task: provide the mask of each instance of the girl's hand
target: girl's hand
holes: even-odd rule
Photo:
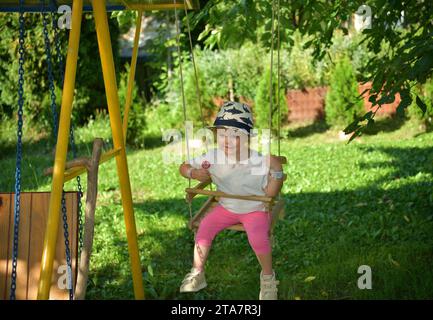
[[[191,177],[194,179],[201,181],[199,182],[204,182],[210,180],[211,178],[209,171],[206,169],[192,169],[191,173]]]

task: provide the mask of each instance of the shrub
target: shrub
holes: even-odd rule
[[[325,64],[321,61],[314,66],[312,54],[313,49],[304,49],[303,47],[308,39],[304,37],[303,38],[299,32],[294,32],[292,37],[293,41],[293,45],[289,48],[280,50],[281,72],[283,80],[286,84],[287,88],[294,89],[302,89],[308,87],[315,87],[323,84],[323,77]]]
[[[136,85],[134,85],[133,89],[130,109],[128,117],[128,127],[126,140],[127,144],[128,144],[134,147],[144,147],[144,143],[146,127],[145,110],[145,104],[144,100],[138,94],[138,90]],[[121,110],[124,112],[124,108],[126,99],[127,89],[127,83],[129,74],[130,66],[127,64],[125,67],[125,72],[120,73],[120,78],[118,91]]]
[[[338,125],[347,124],[352,121],[355,117],[363,114],[363,100],[356,98],[359,94],[358,89],[358,85],[352,65],[348,58],[345,56],[338,60],[331,74],[329,87],[325,101],[325,110],[326,122],[330,125]]]
[[[146,131],[146,135],[153,136],[157,136],[161,137],[163,130],[167,129],[178,128],[183,128],[183,112],[180,104],[175,104],[173,105],[159,102],[155,102],[145,110],[145,115],[147,123]]]
[[[203,118],[206,124],[206,119],[208,119],[212,113],[212,112],[215,107],[212,100],[213,96],[209,93],[208,87],[204,78],[202,74],[202,70],[197,67],[198,79],[198,84],[200,92],[201,107],[201,111],[198,97],[197,86],[197,82],[194,70],[192,64],[188,64],[184,76],[184,86],[185,98],[188,120],[194,121],[195,125],[201,126],[202,117],[201,114],[203,111]],[[182,103],[181,98],[181,93],[179,93],[180,101],[178,102]]]
[[[425,84],[415,87],[414,93],[419,96],[421,100],[425,103],[426,107],[426,111],[423,116],[422,111],[416,103],[416,98],[413,99],[412,103],[408,109],[409,117],[418,121],[422,122],[426,127],[429,131],[433,126],[433,78],[428,80],[427,80]]]
[[[270,88],[270,68],[268,68],[263,74],[257,87],[256,96],[254,107],[255,125],[258,128],[269,128],[269,120]],[[285,123],[287,120],[288,110],[287,105],[285,100],[284,89],[283,87],[280,87],[280,96],[278,97],[277,86],[277,76],[275,72],[272,78],[273,88],[273,98],[272,121],[272,128],[274,132],[277,130],[278,124],[278,100],[279,98],[280,103],[281,119],[281,123]]]
[[[266,65],[258,62],[263,60],[263,58],[266,54],[263,48],[253,44],[249,43],[238,49],[229,49],[222,51],[214,51],[207,49],[201,50],[195,48],[195,57],[200,80],[200,86],[202,98],[202,102],[205,110],[205,116],[210,117],[216,109],[212,99],[218,97],[229,98],[230,89],[233,89],[234,99],[237,100],[243,99],[250,100],[254,100],[257,86]],[[200,120],[200,114],[197,103],[197,96],[196,92],[194,70],[191,60],[183,64],[183,70],[185,93],[185,98],[190,109],[193,110],[193,114],[188,114],[189,119]],[[178,68],[174,70],[175,77],[172,84],[167,84],[167,92],[165,96],[165,102],[170,103],[182,103],[181,98],[181,91]]]
[[[49,128],[52,124],[52,118],[49,109],[50,104],[49,85],[47,77],[47,65],[43,32],[42,18],[40,14],[27,13],[24,15],[25,21],[25,30],[24,89],[24,113],[28,121]],[[74,102],[73,119],[80,124],[85,123],[90,115],[94,115],[97,108],[106,108],[105,91],[99,56],[94,53],[99,51],[93,19],[89,13],[83,17],[82,23],[76,81],[76,96]],[[18,90],[18,36],[19,32],[18,14],[0,14],[0,22],[2,34],[0,38],[0,112],[8,117],[12,117],[17,112]],[[53,31],[50,24],[48,29],[53,59],[53,68],[57,97],[57,101],[60,102],[61,91],[62,87],[58,63],[55,58],[55,47],[53,43]],[[117,63],[118,49],[117,39],[118,35],[118,25],[114,19],[109,19],[110,31],[115,61]],[[67,42],[67,32],[62,29],[59,33],[59,37],[64,63],[66,62]]]

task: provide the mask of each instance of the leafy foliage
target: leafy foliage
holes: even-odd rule
[[[272,81],[272,110],[270,111],[270,89],[271,85],[270,72],[270,67],[263,74],[257,87],[257,92],[255,98],[254,110],[255,120],[255,126],[259,128],[268,128],[275,132],[278,127],[278,102],[280,105],[280,123],[285,123],[287,120],[287,106],[285,98],[284,90],[280,85],[280,90],[278,93],[278,82],[276,72],[273,72]],[[269,116],[272,120],[272,128],[269,128]],[[268,114],[271,112],[271,115]]]
[[[47,72],[47,65],[43,35],[42,18],[40,14],[29,14],[25,13],[25,42],[24,87],[24,112],[26,121],[37,122],[48,130],[52,127],[52,118],[49,107],[50,103]],[[73,111],[73,118],[76,123],[84,123],[90,115],[94,115],[96,110],[106,108],[105,91],[100,62],[97,53],[98,47],[93,19],[89,13],[83,17],[82,24],[76,82],[76,92]],[[2,35],[0,39],[0,101],[0,112],[6,116],[10,117],[16,112],[18,73],[18,14],[0,13],[0,31]],[[110,19],[109,24],[114,55],[116,64],[118,48],[117,44],[118,26],[114,19]],[[53,61],[55,77],[55,83],[58,107],[60,108],[62,87],[58,63]],[[67,33],[66,29],[60,31],[59,35],[64,63],[66,59]],[[54,32],[49,27],[49,36],[52,41]],[[51,42],[51,50],[54,56],[55,51],[53,42]]]
[[[373,0],[367,2],[372,11],[372,28],[363,30],[361,44],[365,44],[372,55],[360,74],[363,81],[373,81],[370,93],[374,105],[380,105],[392,102],[398,92],[402,98],[398,109],[401,114],[412,103],[411,87],[413,81],[422,84],[433,75],[433,56],[431,55],[433,39],[433,8],[429,1],[395,1]],[[284,27],[281,33],[282,41],[292,47],[294,30],[298,30],[304,35],[311,37],[304,48],[313,48],[313,57],[318,61],[322,61],[333,44],[335,31],[341,30],[346,36],[356,32],[346,23],[364,2],[360,1],[298,1],[280,0],[281,25]],[[201,37],[205,44],[211,47],[217,45],[221,48],[240,45],[246,41],[261,42],[269,45],[273,1],[223,1],[211,0],[194,19],[208,21]],[[376,113],[368,113],[356,119],[346,130],[360,136],[367,123],[371,123]],[[418,102],[423,100],[418,96]],[[423,107],[424,102],[418,105]]]
[[[126,141],[129,145],[136,147],[144,147],[145,133],[146,122],[145,115],[145,101],[138,94],[138,90],[137,86],[133,86],[130,109],[128,117],[128,125]],[[124,107],[126,102],[127,88],[127,84],[130,70],[130,66],[127,64],[125,67],[125,71],[120,74],[120,79],[118,87],[119,100],[121,107],[121,109],[124,113]]]
[[[424,85],[419,85],[415,87],[413,91],[416,96],[415,101],[413,101],[409,108],[409,113],[410,117],[417,119],[423,122],[427,130],[431,129],[433,125],[433,79],[429,79]]]
[[[360,116],[363,111],[363,100],[359,99],[358,87],[358,83],[355,77],[354,71],[351,63],[347,57],[341,57],[337,63],[331,75],[329,88],[326,96],[325,109],[326,122],[331,125],[344,124]]]

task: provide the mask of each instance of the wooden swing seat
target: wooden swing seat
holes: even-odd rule
[[[219,198],[230,198],[242,200],[261,201],[265,204],[266,211],[271,214],[271,225],[270,232],[272,233],[274,226],[278,220],[284,217],[285,200],[279,195],[275,197],[248,195],[235,195],[229,194],[219,191],[205,190],[205,188],[211,184],[211,180],[210,181],[202,182],[193,188],[186,188],[186,201],[190,203],[196,195],[200,194],[209,196],[207,200],[190,221],[188,227],[195,232],[198,228],[202,219],[218,204]],[[230,230],[246,232],[242,224],[237,224],[226,228]],[[279,157],[282,164],[285,164],[287,161],[285,157]],[[288,177],[284,174],[283,182]]]
[[[48,215],[50,192],[22,192],[20,198],[20,215],[17,272],[16,300],[36,300],[40,273],[40,266],[43,249],[44,237]],[[10,293],[14,228],[14,193],[0,193],[0,300],[8,300]],[[68,219],[69,243],[71,253],[72,273],[73,286],[75,286],[78,262],[78,192],[65,192],[66,206]],[[61,300],[69,300],[69,290],[59,288],[58,283],[59,278],[64,276],[66,271],[60,274],[56,271],[62,265],[66,265],[66,261],[63,229],[61,220],[57,237],[57,243],[50,294],[50,299]]]

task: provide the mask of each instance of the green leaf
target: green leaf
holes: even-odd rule
[[[149,264],[148,267],[148,272],[151,277],[155,276],[154,275],[152,266]]]
[[[418,95],[416,97],[416,103],[418,106],[422,111],[422,112],[423,117],[425,113],[427,109],[427,108],[426,104],[420,99]]]
[[[317,278],[314,276],[307,276],[309,277],[305,278],[304,282],[311,282]]]
[[[362,126],[359,125],[359,120],[356,120],[351,123],[342,131],[346,134],[348,134],[353,132]]]
[[[360,126],[360,128],[355,131],[349,139],[347,143],[348,144],[352,141],[357,137],[361,135],[362,133],[362,128],[364,128]]]
[[[404,110],[412,103],[412,96],[411,98],[409,89],[403,89],[405,90],[401,90],[400,94],[402,99],[401,99],[400,103],[397,108],[397,113],[401,116],[405,115],[404,114]]]

